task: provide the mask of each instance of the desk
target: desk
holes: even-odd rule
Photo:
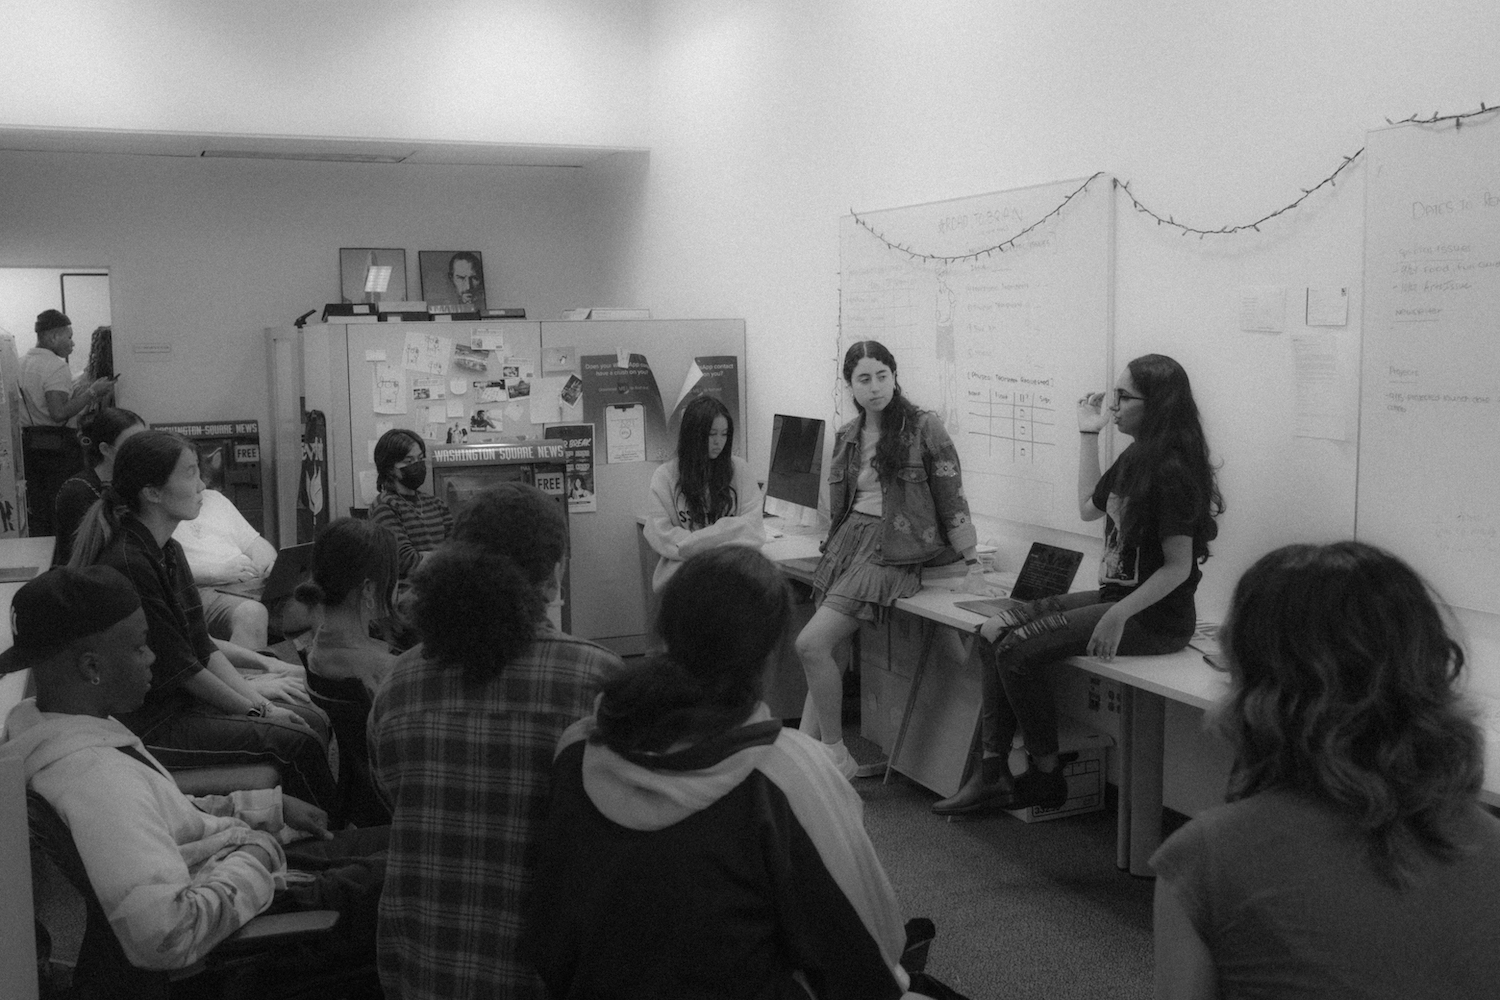
[[[1205,710],[1229,693],[1228,675],[1208,667],[1199,651],[1188,648],[1175,653],[1156,656],[1119,657],[1108,661],[1086,656],[1072,657],[1067,662],[1085,671],[1123,684],[1123,710],[1120,722],[1119,791],[1117,814],[1117,866],[1137,876],[1151,876],[1149,860],[1161,841],[1165,713],[1167,699]]]
[[[955,607],[958,602],[974,598],[939,585],[927,585],[915,596],[897,601],[894,608],[919,620],[917,668],[906,691],[893,693],[903,706],[901,721],[889,746],[890,767],[942,794],[951,795],[960,783],[980,711],[980,666],[974,653],[974,631],[985,617]],[[1124,697],[1118,758],[1120,776],[1117,824],[1117,866],[1137,875],[1150,875],[1149,858],[1160,842],[1166,701],[1175,701],[1203,711],[1222,699],[1229,689],[1228,675],[1208,667],[1197,650],[1191,648],[1161,656],[1118,657],[1110,662],[1080,655],[1066,662],[1086,672],[1122,684]],[[1487,805],[1500,808],[1500,697],[1470,693],[1486,733],[1485,776],[1480,798]],[[777,563],[816,556],[820,536],[786,534],[767,543],[762,551]],[[942,676],[924,676],[935,658],[945,668]],[[948,656],[933,658],[933,651],[942,643],[953,643]],[[788,567],[788,576],[810,580],[811,572]],[[990,581],[1000,583],[1004,578],[991,574]]]

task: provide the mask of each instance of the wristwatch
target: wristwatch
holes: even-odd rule
[[[267,714],[269,709],[269,702],[263,702],[252,705],[245,714],[250,717],[264,718]]]

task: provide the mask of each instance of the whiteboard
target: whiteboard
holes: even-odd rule
[[[1428,579],[1449,604],[1500,614],[1500,322],[1500,125],[1495,116],[1462,127],[1404,126],[1370,132],[1368,142],[1361,402],[1355,537],[1396,551]]]
[[[918,406],[938,412],[959,450],[966,496],[973,513],[1082,534],[1075,493],[1079,443],[1075,401],[1087,391],[1103,391],[1112,385],[1113,183],[1102,173],[1080,191],[1084,179],[845,217],[841,223],[840,361],[849,344],[866,339],[879,340],[894,353],[903,392]],[[970,261],[931,260],[972,254],[1009,240],[1035,225],[1011,247]],[[840,423],[856,414],[847,394],[840,394]],[[1051,218],[1047,217],[1073,192],[1079,192]]]

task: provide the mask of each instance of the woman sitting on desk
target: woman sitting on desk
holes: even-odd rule
[[[106,407],[95,412],[80,428],[79,438],[85,449],[86,467],[63,482],[54,503],[54,524],[56,539],[52,564],[56,566],[68,564],[77,529],[91,506],[97,501],[112,478],[115,452],[128,437],[147,429],[146,423],[138,414],[122,408]]]
[[[1221,636],[1233,685],[1214,722],[1237,752],[1226,804],[1201,813],[1163,844],[1151,861],[1157,874],[1155,919],[1157,996],[1174,1000],[1215,997],[1500,997],[1500,824],[1477,800],[1484,768],[1483,737],[1462,701],[1458,680],[1465,658],[1424,582],[1398,558],[1361,542],[1285,546],[1261,558],[1239,581]]]
[[[70,562],[74,569],[100,562],[121,571],[139,594],[146,616],[153,659],[151,688],[141,709],[119,717],[170,770],[227,764],[268,763],[276,767],[288,792],[325,809],[333,808],[334,780],[327,758],[327,718],[309,704],[301,683],[273,669],[276,661],[228,642],[218,646],[208,633],[198,593],[181,548],[171,536],[179,522],[198,516],[203,488],[194,447],[170,432],[150,430],[129,437],[117,451],[112,481],[80,525]],[[253,680],[241,676],[239,669],[258,674]]]
[[[831,529],[812,584],[818,608],[795,642],[810,688],[801,719],[801,731],[820,738],[841,773],[852,780],[861,771],[845,746],[842,733],[842,681],[833,650],[858,629],[860,621],[882,621],[895,602],[920,591],[922,565],[956,563],[960,552],[969,569],[962,588],[972,593],[990,596],[976,553],[977,538],[963,491],[958,453],[937,415],[918,408],[901,393],[894,356],[877,341],[862,341],[848,348],[841,368],[860,416],[839,430],[829,470]]]
[[[381,435],[374,450],[378,495],[369,511],[369,519],[387,528],[397,539],[399,574],[403,580],[417,567],[425,556],[447,538],[453,528],[453,516],[445,501],[431,494],[420,492],[427,479],[425,445],[421,437],[405,428],[394,428]]]
[[[736,544],[758,547],[764,543],[762,497],[747,463],[732,455],[734,427],[730,412],[718,398],[704,394],[691,401],[684,410],[678,437],[677,456],[657,467],[651,482],[652,503],[643,533],[648,542],[661,557],[653,574],[652,589],[658,593],[685,559],[719,545]]]
[[[1060,807],[1067,801],[1066,780],[1060,769],[1056,712],[1046,673],[1052,664],[1081,653],[1096,656],[1164,654],[1184,648],[1197,626],[1194,595],[1223,504],[1186,372],[1170,357],[1153,354],[1132,360],[1117,381],[1108,415],[1104,410],[1105,393],[1086,394],[1077,404],[1081,443],[1078,481],[1080,512],[1084,520],[1106,519],[1099,590],[1047,598],[1002,612],[982,625],[984,672],[981,759],[957,794],[933,804],[933,812],[945,816],[987,808]],[[1098,437],[1111,418],[1122,434],[1135,439],[1105,473],[1099,473]],[[1018,726],[1024,735],[1031,767],[1014,779],[1006,761]]]

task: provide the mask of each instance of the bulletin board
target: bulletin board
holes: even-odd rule
[[[873,338],[893,351],[903,392],[920,407],[938,412],[958,448],[968,502],[973,513],[1082,534],[1074,492],[1078,457],[1075,401],[1087,391],[1101,391],[1112,384],[1113,266],[1113,186],[1109,176],[1099,176],[947,201],[846,216],[841,220],[840,355],[854,342]],[[841,393],[840,423],[857,414],[846,394]]]
[[[1368,135],[1363,334],[1355,537],[1393,550],[1423,574],[1449,604],[1500,615],[1500,115],[1466,121],[1462,128],[1409,125],[1373,131]]]

